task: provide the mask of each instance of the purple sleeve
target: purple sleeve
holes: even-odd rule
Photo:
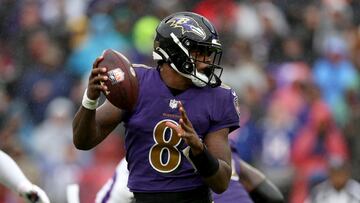
[[[216,105],[214,107],[213,112],[211,116],[212,125],[209,131],[209,132],[213,132],[224,128],[229,128],[229,133],[238,128],[239,128],[239,117],[238,102],[238,98],[235,92],[231,89],[220,89],[222,90],[219,95],[215,96],[216,101]]]

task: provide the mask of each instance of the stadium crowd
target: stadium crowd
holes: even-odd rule
[[[66,203],[66,185],[79,182],[81,203],[93,202],[97,191],[113,173],[117,164],[124,155],[123,132],[121,126],[101,145],[88,152],[77,151],[72,142],[72,120],[76,109],[80,104],[88,76],[94,60],[105,49],[110,48],[120,51],[135,63],[155,64],[150,57],[153,47],[154,29],[165,15],[178,11],[192,11],[206,16],[219,30],[223,46],[222,64],[224,68],[223,81],[238,91],[240,107],[240,128],[229,137],[237,142],[237,148],[244,160],[254,165],[267,175],[281,189],[289,203],[303,203],[314,186],[327,179],[334,160],[348,161],[352,170],[348,173],[352,179],[360,181],[360,51],[360,2],[353,0],[306,0],[298,1],[276,0],[143,0],[139,1],[121,0],[0,0],[0,148],[14,158],[31,180],[45,190],[52,203]],[[0,203],[20,203],[19,197],[0,185]]]

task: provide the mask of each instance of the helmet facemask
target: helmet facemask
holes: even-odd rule
[[[182,68],[185,72],[193,77],[192,81],[198,81],[193,84],[201,83],[196,86],[203,86],[207,85],[211,87],[216,87],[222,84],[220,79],[223,70],[220,66],[221,57],[222,55],[222,51],[220,46],[214,46],[210,44],[204,43],[192,42],[193,46],[189,48],[190,52],[195,54],[190,54],[185,64],[189,64],[193,67],[192,71],[188,71],[185,67]],[[201,70],[201,73],[196,67],[197,63],[207,64],[207,67]]]

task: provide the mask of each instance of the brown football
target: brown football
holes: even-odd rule
[[[112,49],[108,49],[103,52],[103,59],[98,65],[98,67],[107,67],[107,73],[108,79],[105,83],[109,90],[105,93],[106,99],[115,106],[121,109],[128,110],[132,110],[136,103],[138,95],[138,82],[135,71],[132,66],[129,60],[122,54]]]

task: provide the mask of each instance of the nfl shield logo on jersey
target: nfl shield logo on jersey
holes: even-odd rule
[[[178,101],[174,99],[171,99],[169,103],[169,107],[173,109],[177,108],[178,105]]]

